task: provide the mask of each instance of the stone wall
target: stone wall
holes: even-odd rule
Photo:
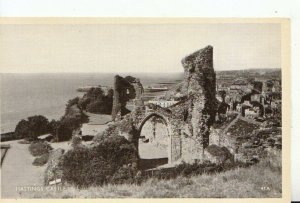
[[[186,94],[190,101],[190,104],[188,108],[188,117],[189,129],[191,136],[195,138],[200,144],[202,155],[204,152],[204,148],[208,146],[209,142],[209,133],[210,127],[214,121],[216,113],[217,108],[216,91],[216,75],[214,71],[213,64],[213,46],[208,46],[186,57],[182,60],[182,64],[184,68],[184,80],[182,90],[182,94]]]
[[[113,87],[114,93],[113,99],[112,116],[112,120],[114,120],[115,121],[118,116],[123,116],[130,112],[127,108],[126,110],[126,105],[128,101],[133,99],[137,107],[143,105],[142,99],[143,87],[139,80],[139,79],[129,76],[128,76],[124,78],[118,75],[117,74],[114,78],[114,83]]]
[[[209,145],[210,128],[214,121],[217,110],[217,101],[215,96],[216,78],[213,66],[213,47],[208,46],[186,57],[181,61],[184,68],[184,80],[181,89],[184,100],[168,108],[163,108],[153,104],[144,106],[141,99],[143,91],[142,85],[134,77],[123,78],[119,76],[115,76],[114,91],[114,95],[113,120],[120,111],[123,115],[122,108],[126,107],[126,102],[130,99],[135,99],[136,107],[129,115],[131,123],[125,126],[131,125],[132,130],[127,130],[127,133],[135,132],[137,136],[132,136],[138,138],[144,122],[150,114],[155,114],[164,118],[167,122],[170,138],[170,163],[176,162],[182,160],[188,162],[196,160],[204,161],[204,149]],[[124,94],[129,92],[129,95]],[[131,95],[131,90],[134,93]]]

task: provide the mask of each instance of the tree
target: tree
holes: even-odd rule
[[[48,124],[49,128],[49,132],[53,135],[57,134],[56,133],[56,131],[60,124],[60,122],[53,119],[49,122],[49,126]]]
[[[104,95],[104,94],[103,90],[99,87],[95,88],[92,88],[87,92],[86,97],[91,99],[92,100],[97,100],[103,97]]]
[[[39,115],[35,115],[35,116],[28,117],[27,120],[21,120],[17,125],[15,131],[16,136],[19,138],[24,138],[30,140],[35,140],[39,137],[38,136],[45,134],[49,132],[49,123],[47,118],[43,116]]]
[[[86,110],[87,106],[91,101],[91,99],[89,98],[84,97],[80,99],[78,103],[78,107],[84,110]]]
[[[71,105],[73,106],[67,106],[65,111],[65,115],[61,117],[62,118],[58,121],[52,120],[49,124],[50,133],[54,136],[54,140],[57,141],[62,141],[69,140],[72,136],[73,131],[79,128],[80,128],[81,124],[88,121],[88,117],[82,113],[82,110],[75,104]]]
[[[84,98],[79,99],[77,103],[78,107],[89,112],[94,113],[107,114],[111,114],[113,102],[113,97],[114,93],[113,89],[110,89],[108,90],[106,96],[103,90],[99,87],[95,87],[97,88],[92,88],[82,97]]]
[[[64,141],[69,140],[72,136],[72,132],[73,132],[71,128],[64,123],[60,123],[57,129],[56,134],[56,141]]]
[[[67,107],[67,108],[72,106],[76,104],[77,105],[80,99],[79,97],[75,97],[75,98],[69,100],[66,107]]]
[[[28,137],[30,140],[35,140],[39,137],[38,136],[45,134],[49,132],[49,127],[48,129],[49,123],[49,122],[47,118],[41,115],[37,115],[37,116],[28,117],[29,126],[29,130]]]
[[[50,132],[54,137],[55,142],[68,140],[72,137],[72,131],[71,126],[69,126],[65,123],[67,119],[64,119],[64,121],[58,121],[52,120],[49,124]]]
[[[20,139],[26,138],[24,137],[28,134],[29,128],[29,122],[26,120],[22,119],[17,125],[15,129],[15,136]]]

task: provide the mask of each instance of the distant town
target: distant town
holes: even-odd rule
[[[216,92],[221,94],[215,95],[221,105],[218,110],[219,113],[225,115],[230,112],[239,112],[243,116],[262,121],[264,117],[273,112],[277,112],[281,106],[281,69],[247,69],[249,70],[216,71]],[[145,87],[142,97],[146,104],[149,103],[157,105],[166,108],[178,103],[182,99],[182,94],[178,92],[175,97],[169,98],[168,95],[168,91],[173,90],[179,85],[181,81],[177,83],[173,82],[164,83],[164,82],[150,86]],[[100,86],[89,86],[79,87],[76,91],[83,92],[87,92],[92,88],[100,88],[107,94],[108,90],[113,87],[98,85]],[[128,109],[132,110],[134,102],[130,101],[126,104]]]

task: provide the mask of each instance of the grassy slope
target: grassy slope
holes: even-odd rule
[[[125,185],[108,185],[101,187],[92,187],[80,190],[72,186],[68,186],[63,190],[55,193],[50,191],[41,193],[34,193],[32,197],[39,198],[95,198],[104,197],[108,198],[113,197],[176,197],[197,197],[201,198],[230,197],[234,198],[243,197],[281,197],[281,160],[278,156],[267,161],[263,161],[258,164],[248,168],[240,168],[217,174],[209,175],[205,174],[189,178],[185,177],[181,177],[171,180],[164,180],[150,179],[139,185],[123,184]],[[261,187],[266,187],[266,190],[262,190]]]

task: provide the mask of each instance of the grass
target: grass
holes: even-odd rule
[[[98,114],[87,112],[85,112],[83,113],[89,117],[89,122],[87,122],[91,125],[103,125],[111,121],[111,115],[102,114]]]
[[[61,191],[52,192],[52,191],[36,192],[32,194],[33,198],[112,198],[120,197],[119,198],[133,197],[138,198],[185,198],[189,197],[198,198],[269,198],[281,197],[282,190],[281,187],[281,157],[276,155],[267,160],[264,160],[257,164],[247,168],[239,168],[215,174],[205,174],[188,177],[184,177],[180,176],[174,179],[166,180],[159,180],[156,178],[152,178],[144,182],[140,185],[132,184],[112,185],[112,184],[96,187],[91,187],[84,189],[78,189],[77,187],[70,185],[65,185]]]

